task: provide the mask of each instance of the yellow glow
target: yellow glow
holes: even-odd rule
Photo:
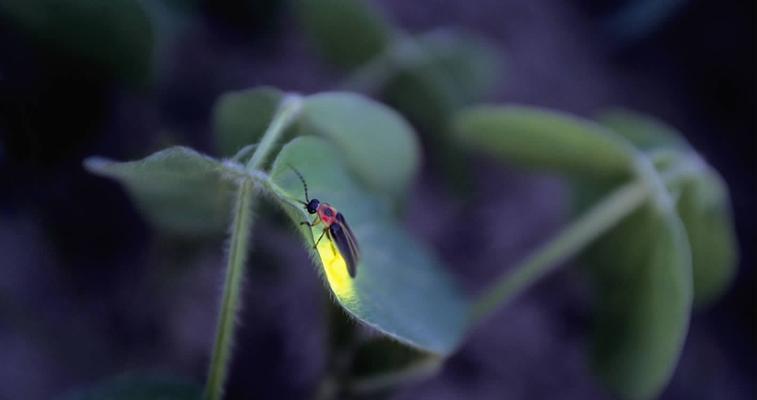
[[[323,265],[327,279],[333,291],[339,299],[346,300],[354,297],[354,291],[353,280],[350,276],[345,261],[333,242],[325,236],[320,242],[317,249]]]

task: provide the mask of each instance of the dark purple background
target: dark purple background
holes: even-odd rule
[[[287,6],[264,0],[249,14],[215,3],[188,20],[181,34],[160,47],[154,85],[137,90],[92,78],[68,64],[53,62],[14,29],[0,24],[0,399],[42,399],[132,369],[164,370],[203,381],[213,331],[223,257],[221,238],[196,244],[168,238],[149,228],[116,184],[84,173],[80,160],[93,153],[121,159],[139,158],[172,142],[211,151],[209,112],[221,92],[264,84],[306,93],[333,88],[344,76],[323,63],[309,48]],[[617,25],[607,25],[608,16],[623,10],[624,2],[539,0],[417,1],[389,0],[377,4],[404,30],[419,32],[444,26],[461,27],[487,36],[506,57],[501,80],[489,100],[541,105],[589,116],[607,106],[622,105],[658,116],[677,127],[725,177],[731,188],[742,257],[737,281],[725,297],[708,310],[695,313],[681,362],[663,399],[745,399],[754,398],[755,351],[754,254],[754,14],[754,2],[718,1],[681,1],[643,33],[622,36]],[[585,353],[589,331],[591,298],[579,268],[567,268],[542,282],[475,331],[438,377],[401,389],[396,399],[611,398],[591,375]],[[255,237],[229,391],[230,398],[308,398],[317,386],[325,364],[322,284],[307,258],[289,228],[263,221]],[[567,199],[559,180],[504,169],[487,160],[474,160],[473,203],[465,205],[446,191],[437,172],[427,167],[413,192],[407,220],[411,228],[439,251],[469,291],[476,291],[566,222]],[[476,247],[461,249],[450,245],[465,234]]]

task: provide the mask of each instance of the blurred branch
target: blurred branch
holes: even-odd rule
[[[608,195],[571,225],[513,269],[502,276],[476,300],[473,306],[473,321],[477,322],[487,317],[503,304],[505,304],[528,288],[540,279],[560,266],[570,258],[576,255],[647,201],[656,201],[656,191],[671,188],[682,182],[689,180],[701,173],[702,165],[698,159],[687,159],[659,176],[659,182],[651,182],[643,168],[636,166],[640,179],[624,185]],[[668,187],[660,189],[658,185]]]
[[[500,306],[524,291],[537,281],[585,248],[591,242],[609,230],[646,201],[648,197],[647,189],[642,182],[632,182],[616,190],[582,216],[570,226],[538,250],[515,268],[498,279],[474,304],[473,319],[479,321],[487,317]]]

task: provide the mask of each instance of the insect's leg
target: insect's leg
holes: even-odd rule
[[[300,222],[300,225],[307,225],[312,228],[313,227],[320,223],[320,218],[317,216],[316,215],[313,222],[305,221]]]
[[[324,228],[321,235],[320,236],[316,242],[315,242],[314,247],[316,250],[320,241],[323,237],[325,234],[327,230],[327,228]]]

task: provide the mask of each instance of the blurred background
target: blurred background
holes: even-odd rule
[[[344,88],[356,71],[330,64],[312,45],[292,2],[272,0],[181,1],[177,0],[88,2],[0,0],[0,399],[47,399],[128,371],[161,371],[203,382],[211,346],[222,273],[224,236],[176,237],[150,227],[118,184],[84,172],[82,158],[97,154],[120,160],[139,159],[168,145],[180,144],[217,155],[211,129],[213,104],[222,92],[263,85],[305,93]],[[620,105],[653,115],[680,129],[730,185],[741,256],[738,274],[728,293],[708,309],[695,311],[681,361],[663,399],[749,399],[755,397],[754,198],[755,170],[755,40],[753,2],[688,0],[569,1],[449,0],[386,0],[373,3],[393,25],[410,34],[452,28],[480,35],[500,56],[491,86],[475,102],[515,102],[549,107],[591,117],[600,109]],[[590,295],[579,268],[563,268],[477,329],[435,378],[403,387],[392,396],[397,399],[612,398],[593,377],[584,352],[590,332]],[[410,113],[427,151],[423,172],[414,186],[406,216],[407,226],[438,251],[469,292],[474,292],[526,254],[569,220],[567,194],[559,179],[503,168],[487,159],[469,158],[464,200],[449,170],[450,158],[437,151],[427,123]],[[289,227],[263,220],[256,236],[228,390],[229,398],[309,399],[319,385],[327,362],[323,285],[305,253]],[[476,247],[459,251],[447,245],[462,235],[474,235]],[[467,218],[464,226],[454,223],[461,214]],[[403,99],[379,96],[399,105]]]

